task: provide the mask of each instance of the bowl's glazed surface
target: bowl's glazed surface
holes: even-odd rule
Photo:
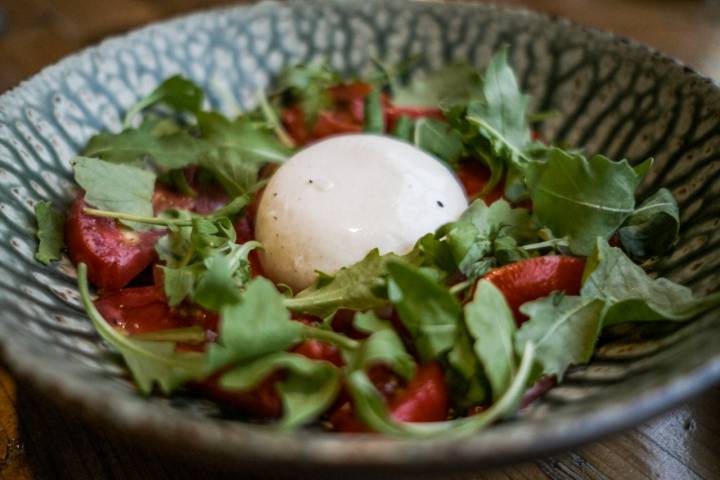
[[[0,97],[0,345],[10,369],[41,390],[90,416],[101,426],[110,426],[151,444],[238,467],[294,471],[302,468],[333,471],[338,469],[433,472],[495,465],[575,445],[637,423],[693,395],[720,378],[720,321],[717,310],[686,325],[613,331],[605,335],[591,364],[570,370],[565,381],[519,416],[464,440],[397,440],[372,436],[331,435],[318,430],[285,433],[224,418],[213,403],[188,396],[140,398],[120,362],[95,333],[78,300],[74,270],[67,260],[47,268],[32,259],[35,248],[33,203],[43,198],[67,206],[73,194],[70,160],[92,134],[104,129],[119,131],[123,112],[164,78],[179,72],[204,86],[212,107],[232,114],[254,105],[256,89],[265,87],[283,66],[322,58],[346,72],[369,72],[372,57],[395,63],[419,55],[418,70],[437,68],[457,58],[482,67],[500,45],[509,44],[511,61],[524,88],[533,96],[532,110],[561,112],[540,126],[541,137],[636,162],[653,155],[657,163],[640,188],[640,196],[666,185],[679,201],[683,223],[680,240],[672,255],[650,264],[650,269],[693,288],[698,295],[718,289],[720,282],[720,87],[661,55],[620,38],[526,12],[475,5],[370,0],[361,2],[309,1],[264,4],[201,13],[155,25],[112,40],[68,58]]]

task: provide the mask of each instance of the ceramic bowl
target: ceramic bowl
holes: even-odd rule
[[[718,310],[692,322],[670,328],[617,329],[604,336],[590,365],[571,369],[565,382],[516,417],[463,440],[402,440],[371,436],[340,436],[313,430],[285,433],[224,418],[213,403],[188,396],[140,398],[121,363],[95,333],[78,300],[74,270],[67,259],[48,268],[36,262],[32,203],[43,198],[67,206],[72,196],[70,160],[90,136],[102,130],[119,131],[123,112],[164,78],[179,72],[204,86],[212,107],[231,114],[254,105],[256,89],[265,87],[284,65],[324,58],[345,72],[366,72],[373,57],[396,63],[418,54],[417,71],[435,68],[458,58],[481,67],[501,44],[509,44],[511,61],[524,88],[532,95],[532,110],[561,112],[540,126],[542,137],[633,161],[655,156],[656,166],[640,188],[640,197],[664,185],[673,191],[681,206],[683,225],[679,243],[672,254],[649,265],[652,270],[704,293],[718,289],[720,278],[720,87],[670,59],[625,39],[528,12],[500,9],[487,5],[365,0],[361,1],[295,1],[209,11],[153,25],[86,50],[48,68],[0,98],[0,345],[9,368],[19,377],[94,420],[97,425],[133,436],[141,446],[158,446],[235,468],[269,471],[427,473],[466,470],[514,461],[574,446],[640,422],[692,396],[720,378],[720,324]]]

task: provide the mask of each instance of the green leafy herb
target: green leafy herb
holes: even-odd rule
[[[622,245],[628,253],[634,257],[641,258],[664,253],[671,248],[678,236],[680,223],[678,205],[671,192],[664,188],[662,188],[646,199],[632,214],[618,231]]]
[[[387,265],[390,281],[388,290],[390,299],[393,303],[403,324],[408,330],[417,348],[421,359],[427,361],[435,359],[453,347],[462,310],[457,301],[444,286],[419,269],[403,262],[389,262]]]
[[[348,376],[348,387],[352,397],[355,410],[360,419],[373,430],[390,435],[405,437],[427,437],[440,435],[453,436],[465,436],[473,434],[514,411],[520,402],[531,374],[533,365],[535,350],[532,342],[528,342],[525,346],[516,376],[504,395],[497,400],[490,408],[479,414],[469,417],[449,421],[426,423],[401,423],[393,420],[388,411],[382,396],[364,372],[359,369]]]
[[[51,262],[60,259],[61,251],[64,247],[64,235],[63,231],[65,220],[64,215],[55,210],[50,202],[44,201],[40,201],[35,204],[34,209],[37,225],[36,235],[39,242],[35,256],[36,260],[47,265]]]
[[[365,97],[364,104],[364,132],[381,134],[385,131],[384,116],[381,98],[381,93],[379,89],[374,89]]]
[[[605,302],[606,308],[603,318],[603,327],[619,323],[655,321],[682,321],[690,319],[720,305],[720,293],[716,293],[700,298],[694,297],[690,289],[664,278],[654,279],[648,276],[641,267],[632,262],[619,248],[609,246],[605,241],[598,239],[595,249],[586,266],[585,280],[581,292],[582,296],[588,298],[600,298]]]
[[[117,164],[93,158],[83,157],[76,157],[72,162],[75,174],[75,180],[85,191],[85,201],[89,204],[103,210],[125,213],[148,217],[153,215],[152,200],[156,178],[153,173],[130,165]],[[145,224],[135,222],[123,221],[129,226],[135,229],[147,228]]]
[[[516,329],[514,317],[502,293],[490,281],[482,280],[478,282],[473,300],[464,306],[466,327],[474,340],[474,351],[480,361],[491,386],[494,400],[497,400],[509,387],[517,369],[513,340]]]
[[[301,339],[302,323],[291,321],[289,313],[283,304],[283,298],[270,281],[259,276],[248,283],[238,303],[224,305],[221,311],[221,320],[218,341],[209,348],[209,363],[212,369],[218,368],[233,362],[245,362],[268,354],[286,350]]]
[[[399,375],[406,380],[410,380],[414,375],[416,367],[415,362],[412,356],[408,354],[398,334],[388,325],[388,328],[384,328],[375,332],[362,343],[354,358],[352,368],[353,370],[359,368],[367,370],[369,367],[377,365],[384,365],[390,368]]]
[[[238,153],[245,161],[280,163],[284,162],[293,151],[281,143],[273,131],[263,124],[255,122],[248,116],[242,116],[232,122],[218,113],[210,112],[202,112],[198,117],[198,124],[202,137],[214,147],[219,149],[221,154],[229,150]]]
[[[286,69],[280,76],[277,87],[277,91],[290,97],[290,103],[298,102],[305,116],[305,120],[308,125],[314,125],[318,115],[321,110],[328,108],[333,104],[328,92],[329,87],[339,84],[341,79],[337,72],[332,69],[327,62],[315,63],[317,64],[297,65]]]
[[[454,63],[446,66],[441,69],[416,77],[410,84],[404,87],[395,88],[393,92],[393,103],[400,106],[429,107],[447,106],[466,102],[473,98],[482,98],[482,81],[479,73],[476,69],[465,63]]]
[[[186,131],[179,128],[171,133],[160,133],[156,130],[157,122],[146,120],[138,129],[128,128],[116,134],[106,132],[100,133],[92,137],[81,154],[86,157],[98,158],[113,163],[123,163],[142,168],[148,159],[162,170],[170,170],[182,168],[189,165],[198,163],[203,156],[207,154],[209,147],[207,143],[195,138]]]
[[[147,96],[134,105],[127,113],[124,122],[125,127],[129,126],[133,117],[144,109],[159,103],[165,104],[177,111],[182,112],[198,113],[202,105],[204,94],[201,88],[191,81],[179,75],[175,75],[163,81],[160,85]]]
[[[465,328],[460,328],[456,336],[454,345],[448,353],[446,358],[447,364],[445,371],[447,383],[451,393],[451,397],[455,405],[464,408],[485,403],[489,396],[489,389],[487,379],[484,374],[483,368],[478,357],[474,351],[471,338]]]
[[[503,46],[492,58],[485,72],[483,84],[483,99],[472,101],[467,108],[467,119],[476,125],[481,135],[489,141],[493,155],[517,166],[522,165],[531,159],[525,151],[532,145],[530,129],[527,118],[528,97],[521,92],[513,71],[507,60],[507,48]]]
[[[279,423],[282,428],[293,428],[314,420],[330,407],[339,392],[340,384],[338,370],[331,364],[325,361],[312,360],[302,355],[288,352],[278,352],[249,362],[233,368],[221,377],[220,385],[223,389],[231,391],[249,391],[275,371],[284,371],[284,377],[276,387],[283,403],[283,416]]]
[[[482,200],[475,200],[462,215],[460,220],[470,222],[477,227],[481,235],[490,236],[494,233],[503,230],[505,234],[510,236],[519,242],[525,243],[537,240],[539,226],[526,208],[513,208],[505,199],[500,199],[488,205]]]
[[[542,366],[542,374],[555,375],[560,381],[569,365],[589,362],[602,325],[603,301],[595,298],[584,298],[556,293],[550,296],[524,304],[519,311],[531,318],[516,332],[515,343],[516,347],[519,351],[529,342],[537,346],[537,360]]]
[[[233,245],[227,254],[215,253],[205,258],[204,263],[205,271],[198,276],[191,296],[194,302],[210,310],[219,311],[225,304],[233,303],[239,299],[239,290],[250,278],[249,262],[247,258],[250,251],[260,246],[259,242],[247,242],[241,245]]]
[[[386,266],[389,260],[398,259],[397,255],[389,254],[381,256],[377,249],[373,249],[363,260],[351,266],[342,268],[333,277],[320,273],[315,283],[292,298],[285,299],[285,305],[292,310],[317,316],[323,318],[329,317],[341,308],[359,311],[372,309],[388,303],[385,294],[386,286],[385,277],[387,273]]]
[[[189,380],[202,379],[206,374],[206,359],[204,354],[196,352],[175,352],[175,342],[138,340],[122,333],[110,326],[102,317],[95,307],[90,296],[87,278],[87,266],[82,262],[78,266],[78,287],[85,310],[97,331],[111,346],[121,353],[141,392],[145,394],[150,394],[156,383],[164,394],[168,394]]]
[[[404,115],[399,117],[395,124],[392,134],[397,138],[404,141],[408,142],[412,142],[413,137],[414,125],[414,121],[409,117]]]
[[[420,118],[415,123],[413,138],[413,142],[417,147],[430,153],[442,160],[450,164],[456,164],[464,152],[463,144],[461,136],[446,123],[441,121],[429,118]]]
[[[199,164],[211,172],[230,196],[239,196],[255,190],[258,179],[258,173],[264,162],[282,162],[288,158],[290,150],[282,144],[271,130],[253,123],[248,117],[242,117],[232,122],[217,113],[204,112],[198,115],[199,126],[204,139],[213,149],[200,159]]]
[[[591,252],[597,237],[608,238],[627,218],[633,212],[635,203],[634,192],[639,182],[640,178],[626,161],[614,162],[599,154],[589,159],[554,148],[550,151],[547,161],[543,163],[535,162],[529,166],[528,184],[535,212],[540,221],[549,228],[556,237],[568,237],[569,247],[574,254],[587,255]]]

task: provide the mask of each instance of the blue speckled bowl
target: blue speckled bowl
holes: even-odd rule
[[[503,423],[465,440],[397,440],[371,436],[336,436],[317,431],[283,433],[222,418],[214,403],[183,396],[139,398],[120,361],[95,334],[78,301],[73,268],[67,260],[48,268],[34,262],[33,203],[42,198],[66,205],[71,197],[70,157],[99,129],[119,130],[123,111],[165,77],[180,72],[205,86],[212,106],[228,113],[253,105],[255,89],[266,86],[283,65],[324,57],[345,71],[364,71],[374,56],[394,63],[420,53],[420,69],[435,68],[457,58],[482,66],[497,47],[506,42],[523,86],[533,95],[533,109],[561,111],[562,115],[541,125],[543,138],[564,141],[617,158],[625,156],[633,160],[656,156],[656,166],[641,188],[641,195],[663,185],[673,190],[681,205],[683,225],[680,241],[673,254],[649,267],[704,294],[720,286],[720,95],[718,86],[656,52],[616,37],[523,11],[501,10],[489,6],[368,0],[271,3],[202,13],[151,26],[84,51],[49,68],[0,98],[0,348],[14,373],[104,425],[137,437],[139,444],[159,444],[180,452],[243,469],[327,472],[342,470],[427,473],[494,465],[570,447],[635,424],[686,399],[720,378],[720,324],[717,311],[688,324],[655,332],[617,329],[604,339],[590,365],[573,369],[565,382],[513,420]]]

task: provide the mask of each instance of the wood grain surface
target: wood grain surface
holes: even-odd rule
[[[29,479],[173,479],[220,478],[224,476],[220,466],[211,469],[161,455],[107,432],[91,430],[80,421],[74,412],[61,410],[41,394],[22,384],[18,385],[0,364],[0,480]],[[479,473],[469,478],[518,480],[523,479],[720,479],[720,385],[685,405],[627,432],[586,446],[577,450],[496,471]],[[146,23],[195,9],[230,3],[222,0],[116,0],[111,3],[97,0],[0,0],[0,92],[12,87],[41,68],[80,48]],[[509,0],[499,3],[526,7],[567,17],[584,24],[622,34],[653,46],[683,61],[707,76],[720,79],[720,0]],[[244,476],[247,480],[260,477]]]

